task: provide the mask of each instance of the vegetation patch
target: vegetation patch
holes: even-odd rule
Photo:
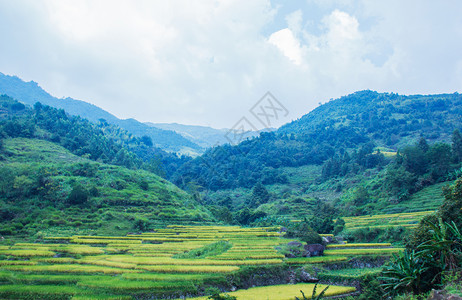
[[[404,250],[404,248],[383,248],[375,249],[377,248],[365,249],[358,248],[356,249],[348,249],[330,250],[326,250],[324,251],[324,255],[330,256],[331,255],[341,255],[350,256],[371,255],[390,255],[390,257],[393,253],[397,253]]]
[[[174,258],[185,259],[199,259],[211,256],[214,256],[219,255],[227,251],[232,247],[232,243],[225,241],[219,241],[214,243],[213,243],[200,248],[194,249],[189,251],[185,253],[175,255]]]
[[[295,258],[289,258],[285,260],[285,263],[290,264],[294,264],[298,265],[305,264],[312,264],[327,263],[334,262],[347,261],[349,257],[343,256],[339,256],[331,255],[333,256],[328,255],[330,256],[309,257]]]

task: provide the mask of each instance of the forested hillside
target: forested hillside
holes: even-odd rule
[[[6,94],[28,105],[33,106],[36,102],[56,108],[63,109],[68,113],[72,115],[87,119],[92,122],[97,123],[102,120],[110,124],[114,124],[138,137],[145,136],[149,136],[155,146],[170,152],[177,152],[185,154],[197,154],[203,151],[201,147],[180,135],[170,130],[164,130],[150,126],[133,119],[122,120],[102,109],[92,104],[83,101],[70,98],[60,99],[54,97],[45,91],[35,82],[25,82],[15,76],[10,76],[0,73],[0,94]]]
[[[149,137],[135,137],[115,126],[102,122],[96,125],[85,119],[70,116],[63,111],[38,103],[31,109],[7,96],[3,95],[0,99],[0,215],[2,235],[32,235],[42,231],[56,230],[74,232],[124,233],[135,230],[147,230],[171,221],[179,223],[203,222],[213,220],[209,213],[194,201],[192,197],[164,179],[154,174],[165,175],[165,169],[171,168],[176,169],[183,160],[153,147]]]
[[[209,205],[225,206],[235,212],[234,219],[238,218],[238,211],[250,208],[250,215],[259,212],[259,216],[278,216],[313,210],[311,202],[317,198],[325,200],[336,207],[338,214],[361,214],[389,210],[393,211],[392,206],[408,201],[413,194],[433,184],[454,179],[460,171],[462,140],[458,129],[462,128],[462,95],[456,94],[404,96],[393,94],[362,91],[326,103],[301,118],[282,127],[276,132],[262,134],[257,138],[245,141],[237,146],[224,145],[207,151],[204,155],[181,166],[172,178],[174,183],[193,192]],[[267,190],[268,196],[255,202],[254,191],[260,183]],[[442,200],[442,195],[436,195],[434,207]],[[407,206],[399,206],[401,211],[409,210]],[[306,202],[304,210],[299,207]]]

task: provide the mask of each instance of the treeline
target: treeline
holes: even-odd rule
[[[236,146],[224,145],[210,149],[203,155],[181,166],[172,176],[172,181],[185,189],[192,184],[211,190],[230,189],[240,187],[250,188],[259,182],[265,184],[286,183],[287,179],[277,168],[284,167],[295,167],[312,164],[321,164],[335,155],[337,149],[346,149],[370,141],[359,132],[353,131],[347,128],[321,129],[317,132],[297,137],[291,134],[267,133],[261,133],[259,137],[245,141]]]
[[[98,124],[94,124],[85,119],[75,116],[71,116],[61,109],[57,109],[37,103],[31,109],[3,94],[0,98],[1,107],[0,116],[0,137],[13,137],[38,138],[51,141],[60,145],[77,155],[86,157],[95,161],[123,166],[132,169],[144,169],[168,178],[180,165],[191,159],[188,157],[178,157],[153,146],[153,141],[149,136],[137,137],[118,127],[101,120]]]
[[[396,203],[407,199],[411,194],[416,192],[425,187],[435,183],[455,179],[462,175],[461,165],[462,161],[462,137],[460,131],[456,129],[453,133],[451,144],[438,142],[431,145],[422,137],[416,144],[407,146],[398,152],[393,163],[387,169],[384,188]]]
[[[355,149],[350,153],[343,148],[323,164],[321,178],[322,181],[335,177],[342,177],[348,175],[356,174],[367,169],[382,167],[388,163],[384,156],[380,151],[381,150],[374,151],[375,147],[373,143],[367,143],[357,150]]]

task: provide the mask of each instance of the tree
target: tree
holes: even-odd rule
[[[344,228],[346,223],[342,218],[338,218],[335,223],[334,230],[334,234],[337,234],[341,232]]]
[[[81,185],[80,184],[76,184],[68,196],[67,200],[70,204],[74,205],[78,205],[86,203],[88,199],[89,194],[87,190]]]
[[[436,180],[442,180],[444,176],[446,176],[449,172],[451,164],[452,153],[450,145],[443,143],[437,143],[432,146],[428,152],[429,159],[431,164],[431,169],[432,177]]]
[[[304,242],[308,244],[318,244],[322,242],[322,239],[317,232],[314,231],[310,226],[308,222],[309,221],[304,220],[304,221],[297,223],[295,223],[288,228],[286,235],[289,238],[297,238]]]
[[[269,193],[263,185],[259,181],[254,187],[252,191],[251,201],[250,203],[250,207],[257,207],[260,205],[268,202],[270,198],[270,194]]]
[[[153,143],[151,137],[145,135],[141,137],[141,142],[143,142],[146,146],[151,147],[153,146]]]
[[[430,147],[429,146],[425,138],[421,137],[419,140],[418,145],[417,145],[419,149],[423,151],[424,153],[428,151]]]
[[[390,197],[400,202],[408,198],[411,192],[413,192],[414,188],[417,178],[413,174],[409,172],[402,166],[396,168],[389,168],[386,173],[385,178],[385,182],[384,187]]]
[[[457,129],[455,130],[454,131],[452,137],[452,148],[453,156],[455,163],[459,163],[462,162],[462,136],[459,130]]]

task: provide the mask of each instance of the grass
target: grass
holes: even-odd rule
[[[408,200],[403,201],[397,204],[390,205],[381,210],[385,213],[408,213],[418,211],[430,211],[435,210],[443,203],[444,197],[442,193],[442,188],[447,185],[453,183],[453,181],[449,181],[435,184],[424,188],[416,193],[410,196]]]
[[[288,264],[298,264],[296,265],[303,264],[309,264],[326,263],[333,262],[346,261],[349,259],[345,256],[337,256],[331,255],[333,256],[326,256],[312,257],[294,258],[290,258],[285,261]]]
[[[419,211],[421,212],[402,213],[386,214],[370,215],[354,217],[344,217],[345,225],[345,229],[350,230],[355,230],[363,228],[376,228],[399,227],[416,227],[419,221],[426,215],[433,213],[433,211]]]
[[[327,249],[338,248],[376,248],[391,247],[391,243],[352,243],[348,244],[330,244],[326,246]]]
[[[325,250],[323,254],[327,256],[334,255],[355,256],[358,255],[358,256],[363,255],[379,255],[390,256],[391,254],[399,252],[404,250],[404,248],[387,248],[377,249],[374,248],[370,249],[349,249],[329,250]]]
[[[361,268],[363,269],[355,268],[350,269],[346,269],[332,270],[318,272],[318,278],[322,280],[334,280],[338,281],[347,280],[355,280],[359,279],[364,276],[370,274],[377,275],[381,272],[381,268]]]
[[[107,274],[120,274],[132,272],[141,272],[138,270],[131,270],[119,268],[106,267],[102,266],[81,265],[69,264],[61,264],[57,265],[42,265],[20,266],[4,266],[3,269],[13,271],[23,272],[46,273],[79,273],[96,274],[100,273]]]
[[[205,266],[199,265],[140,265],[136,268],[152,272],[167,273],[228,273],[233,272],[239,270],[239,267],[235,266],[217,266],[203,265]]]
[[[87,280],[79,282],[77,285],[89,288],[96,289],[108,289],[112,291],[119,292],[165,292],[192,292],[196,290],[192,282],[186,281],[145,281],[141,280],[133,281],[122,280],[118,278],[105,278],[98,280]]]
[[[195,266],[229,266],[252,265],[256,265],[279,264],[283,261],[279,259],[257,260],[228,260],[206,259],[176,259],[168,257],[136,257],[119,255],[111,257],[110,256],[106,258],[111,261],[126,263],[130,264],[147,265],[154,265],[161,266],[159,265]]]
[[[36,261],[20,260],[0,260],[0,266],[15,265],[36,265],[37,263]]]
[[[79,288],[74,286],[56,285],[28,285],[16,284],[14,285],[0,285],[0,297],[3,297],[11,299],[63,299],[63,297],[70,297],[74,295],[78,294],[82,292]]]
[[[23,249],[18,250],[12,249],[8,249],[10,250],[0,250],[0,255],[12,256],[19,257],[50,257],[55,255],[56,253],[51,251],[45,250],[21,250]]]
[[[203,280],[216,278],[223,276],[220,274],[180,274],[150,273],[130,273],[121,275],[123,278],[129,280],[141,280],[164,281],[203,281]]]
[[[195,259],[199,259],[211,256],[215,256],[223,253],[227,251],[232,247],[232,244],[226,241],[219,241],[214,243],[206,245],[206,246],[188,251],[188,252],[176,255],[174,258],[183,259],[189,259],[193,258]]]

